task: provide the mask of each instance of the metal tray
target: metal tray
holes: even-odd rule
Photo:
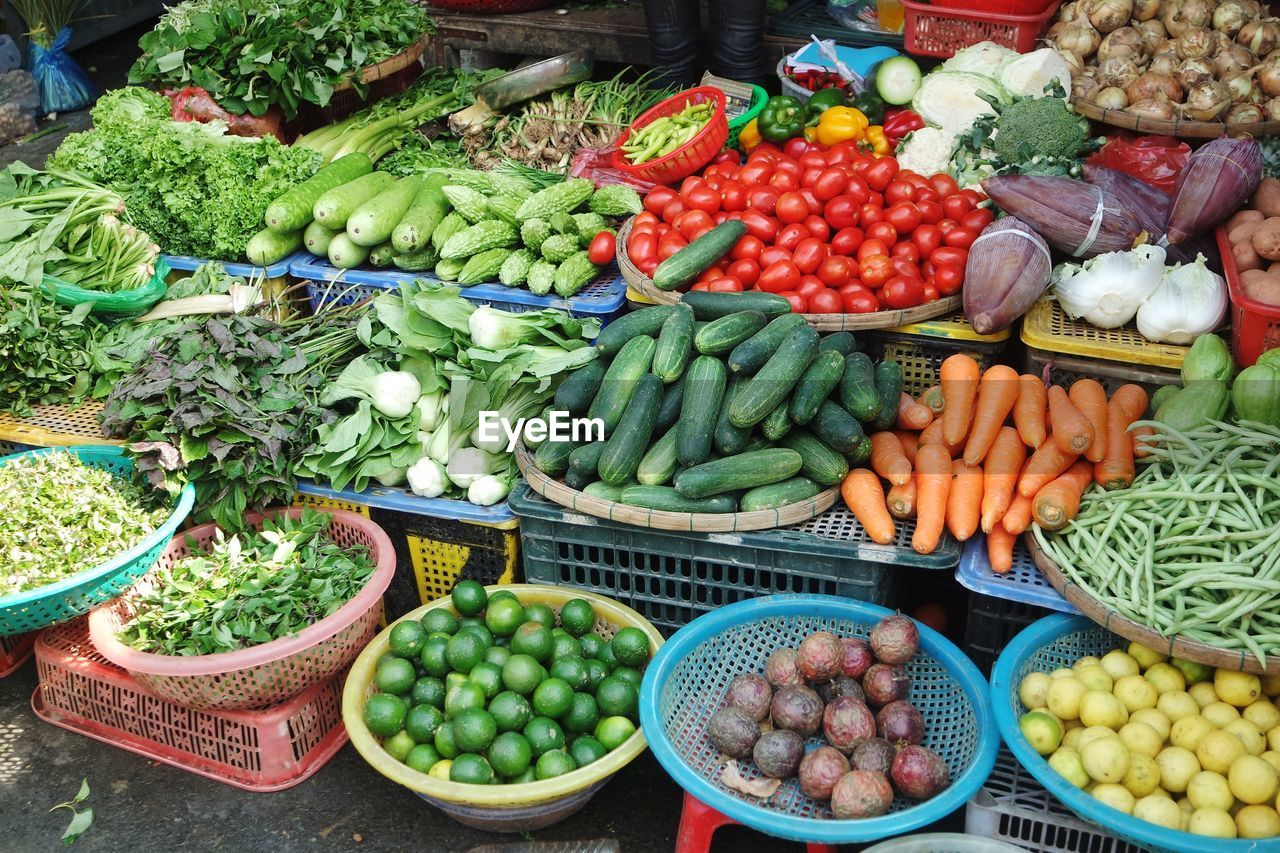
[[[584,49],[567,53],[537,62],[510,72],[476,87],[475,98],[494,112],[553,90],[589,79],[593,69],[593,56],[590,50]]]

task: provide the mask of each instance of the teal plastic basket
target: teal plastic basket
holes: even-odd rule
[[[725,761],[706,733],[710,717],[722,707],[729,682],[741,673],[763,673],[768,656],[777,648],[796,647],[810,633],[823,629],[842,637],[867,637],[874,624],[894,611],[874,605],[825,595],[779,595],[738,602],[696,619],[680,630],[660,648],[645,672],[640,699],[641,727],[657,759],[680,786],[695,798],[740,823],[770,835],[805,842],[832,844],[864,843],[902,834],[932,823],[961,808],[976,793],[993,769],[1000,739],[988,703],[988,683],[961,651],[936,631],[920,624],[920,651],[907,667],[912,680],[908,699],[920,710],[926,724],[923,744],[944,758],[952,778],[949,787],[923,803],[896,796],[889,814],[860,820],[835,820],[827,803],[803,795],[796,779],[787,780],[766,803],[727,788],[719,779]],[[738,767],[746,779],[761,777],[753,762],[742,761]],[[824,742],[812,736],[806,747],[812,749]]]
[[[129,550],[102,564],[87,569],[53,584],[0,598],[0,637],[46,628],[84,614],[93,608],[122,594],[155,565],[160,555],[193,507],[195,495],[193,485],[187,484],[182,490],[168,519],[149,536]],[[133,470],[133,464],[120,447],[88,445],[64,448],[43,448],[0,458],[0,466],[21,458],[56,452],[72,452],[86,463],[124,476]]]

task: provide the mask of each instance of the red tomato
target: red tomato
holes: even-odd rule
[[[704,211],[709,214],[715,214],[721,207],[721,196],[719,191],[711,186],[706,184],[699,186],[695,186],[682,196],[687,207],[691,209]]]
[[[881,221],[870,224],[866,229],[867,238],[881,241],[887,246],[891,246],[897,241],[898,233],[896,229],[888,221]]]
[[[892,205],[902,202],[908,202],[914,199],[916,195],[917,188],[912,184],[900,177],[894,180],[884,189],[885,202]]]
[[[588,257],[591,263],[599,265],[607,264],[614,258],[616,251],[616,239],[614,234],[608,231],[601,231],[591,240],[588,250]]]
[[[804,297],[807,303],[811,304],[811,297],[813,293],[827,289],[823,283],[813,275],[803,275],[800,280],[800,284],[796,287],[795,292]]]
[[[801,274],[795,264],[788,260],[780,260],[763,269],[758,278],[756,285],[760,290],[776,293],[780,293],[784,291],[794,291],[799,284]]]
[[[923,290],[923,302],[927,303],[935,301],[939,298],[939,292],[935,285],[927,281],[926,280]]]
[[[803,169],[795,159],[785,156],[781,156],[775,163],[775,172],[783,172],[792,175],[798,181],[802,174]]]
[[[776,245],[772,245],[763,249],[759,256],[758,261],[761,270],[766,269],[771,265],[780,260],[791,260],[791,251]]]
[[[730,212],[745,210],[748,204],[748,195],[746,189],[736,180],[725,181],[719,190],[720,198],[720,206],[722,210]]]
[[[735,165],[741,162],[741,154],[736,148],[722,151],[712,158],[712,163],[716,164],[729,163]]]
[[[944,237],[944,244],[949,247],[968,249],[977,238],[978,234],[972,229],[965,227],[957,227],[950,230]]]
[[[947,264],[957,264],[963,268],[967,262],[967,249],[961,248],[944,246],[937,249],[929,255],[929,260],[936,266]]]
[[[846,257],[835,255],[828,255],[821,263],[816,272],[817,277],[826,285],[833,288],[838,288],[847,284],[853,272],[853,263]]]
[[[884,283],[884,302],[891,308],[913,308],[924,301],[924,283],[920,279],[898,274]]]
[[[811,295],[808,302],[810,313],[833,314],[843,313],[843,301],[839,293],[829,288],[822,288]]]
[[[713,216],[714,223],[718,225],[728,220],[731,214],[730,214],[722,210],[715,213]]]
[[[774,245],[790,252],[794,251],[800,242],[810,237],[808,230],[802,223],[792,223],[783,227],[775,240]]]
[[[883,192],[898,173],[898,162],[892,157],[880,157],[870,164],[862,174],[863,178],[872,189]]]
[[[683,179],[680,185],[679,192],[682,198],[685,198],[689,191],[694,188],[701,186],[705,184],[705,179],[701,176],[694,174]]]
[[[859,210],[858,225],[865,230],[874,224],[883,220],[883,211],[881,207],[869,203],[863,205]]]
[[[673,224],[675,219],[687,210],[681,199],[677,197],[672,199],[663,209],[662,214],[663,220],[669,224]]]
[[[777,294],[786,298],[791,305],[792,312],[797,313],[804,313],[806,310],[806,302],[801,296],[793,291],[782,291]]]
[[[944,238],[947,233],[954,228],[961,227],[955,219],[949,218],[945,218],[937,224]]]
[[[944,173],[938,173],[929,177],[929,182],[933,189],[940,197],[945,198],[959,192],[959,188],[956,181],[948,174]]]
[[[945,197],[942,203],[944,213],[947,218],[953,219],[959,221],[974,208],[969,199],[963,195],[956,194]]]
[[[697,227],[691,230],[688,236],[688,238],[691,242],[696,240],[712,230],[717,222],[713,219],[711,223],[706,225]],[[718,216],[722,214],[717,214]]]
[[[861,244],[865,236],[861,228],[854,227],[841,228],[831,239],[830,246],[832,254],[846,256],[852,256]]]
[[[916,188],[917,193],[928,190],[932,192],[932,187],[926,178],[911,170],[904,170],[899,172],[898,179],[906,181]]]
[[[827,202],[823,212],[823,216],[830,226],[837,229],[844,229],[856,225],[859,217],[859,204],[853,196],[845,194],[836,196]]]
[[[673,227],[689,240],[696,239],[691,235],[705,227],[713,226],[714,222],[711,217],[706,211],[694,209],[684,211],[671,222]]]
[[[658,239],[655,235],[647,233],[638,235],[633,232],[629,237],[627,245],[628,256],[637,266],[644,261],[657,256]]]
[[[643,261],[635,262],[638,269],[647,276],[652,277],[659,263],[659,258],[655,255]]]
[[[918,264],[920,260],[920,249],[913,243],[908,241],[895,244],[891,251],[891,257],[896,258],[900,257],[908,260],[914,264]]]
[[[798,137],[787,140],[783,145],[782,150],[783,154],[794,159],[798,159],[804,155],[810,148],[809,143],[801,137]]]
[[[802,224],[808,231],[810,235],[817,238],[825,243],[830,238],[831,230],[825,219],[817,215],[809,215]]]
[[[935,270],[935,265],[929,260],[925,260],[920,265],[922,277],[927,281],[931,280],[934,276]]]
[[[652,226],[656,227],[662,223],[657,213],[645,210],[636,216],[633,222],[633,233],[641,227]]]
[[[994,213],[988,208],[983,208],[979,207],[971,211],[960,220],[962,227],[972,230],[979,233],[994,221]]]
[[[914,200],[918,206],[921,202],[928,202],[938,204],[942,203],[940,197],[930,190],[926,189],[918,191]]]
[[[763,242],[757,237],[748,234],[740,238],[731,251],[730,256],[733,260],[738,260],[746,258],[753,259],[758,259],[764,246]]]
[[[921,278],[920,270],[917,263],[907,258],[899,256],[891,256],[891,261],[895,275],[898,275],[917,278]]]
[[[826,162],[830,165],[847,165],[851,164],[855,153],[853,147],[845,143],[839,143],[831,148],[825,153]]]
[[[885,211],[885,219],[895,228],[898,234],[908,234],[921,224],[922,218],[920,211],[917,206],[909,201],[895,203]]]
[[[709,170],[704,176],[706,181],[705,186],[700,189],[705,189],[709,188],[716,192],[717,198],[717,202],[719,197],[719,190],[727,178],[718,171],[713,172]]]
[[[824,152],[815,147],[806,151],[797,158],[798,164],[805,170],[816,168],[822,170],[826,165],[826,160]]]
[[[916,206],[920,213],[922,222],[935,225],[942,220],[944,216],[944,212],[940,203],[930,200],[917,200]]]
[[[848,178],[845,184],[844,194],[851,197],[854,203],[859,206],[866,203],[870,198],[872,193],[866,182],[860,176],[854,175]]]
[[[748,191],[748,207],[757,210],[768,216],[774,215],[778,199],[780,194],[777,190],[769,187],[758,187]]]
[[[709,290],[709,282],[703,281],[699,281],[693,285],[690,289],[692,291],[705,291]]]
[[[844,313],[856,314],[873,313],[880,310],[880,305],[875,295],[865,288],[858,288],[857,290],[847,289],[841,294]]]
[[[709,281],[707,290],[711,292],[742,292],[744,288],[743,283],[731,276],[725,276]]]
[[[754,160],[745,165],[739,173],[738,179],[744,186],[749,188],[767,185],[774,172],[773,164],[760,160]]]
[[[804,199],[808,208],[809,214],[822,214],[825,203],[818,200],[810,188],[802,188],[799,192]]]
[[[777,199],[776,212],[779,220],[785,224],[801,223],[810,213],[809,204],[799,192],[785,192]]]
[[[718,265],[714,265],[701,273],[696,279],[700,281],[710,281],[725,276],[724,268]]]
[[[938,293],[945,295],[951,295],[959,292],[964,282],[965,270],[963,266],[953,263],[944,263],[935,265],[933,281]]]
[[[665,260],[682,248],[688,245],[688,241],[678,231],[673,231],[660,238],[657,251],[657,257],[661,260]]]
[[[859,261],[859,277],[861,282],[868,287],[878,287],[894,277],[895,273],[891,259],[884,255],[873,255]]]
[[[815,272],[826,257],[828,253],[826,245],[817,238],[809,236],[801,240],[793,249],[792,261],[803,274],[811,274]]]
[[[886,244],[882,241],[877,239],[869,238],[861,243],[857,251],[857,258],[859,262],[868,257],[877,255],[884,256],[888,256],[889,251]]]
[[[799,176],[778,169],[769,180],[769,185],[782,193],[798,190],[800,186]]]
[[[760,274],[760,265],[756,260],[749,258],[743,258],[730,263],[726,270],[726,275],[738,280],[744,286],[748,287],[754,284]]]
[[[982,201],[986,200],[986,196],[980,192],[972,189],[964,189],[958,193],[970,201],[971,206],[975,207]]]
[[[749,209],[741,213],[741,220],[748,230],[749,234],[766,243],[771,243],[777,233],[778,227],[777,220],[754,209]]]
[[[801,177],[801,186],[805,188],[811,188],[821,175],[823,170],[822,166],[805,168]]]
[[[658,186],[645,195],[644,202],[645,209],[655,215],[660,216],[667,204],[678,197],[676,192],[668,187],[662,186]]]
[[[828,201],[843,193],[848,179],[840,168],[829,167],[822,170],[814,181],[807,185],[811,186],[815,197],[822,201]]]

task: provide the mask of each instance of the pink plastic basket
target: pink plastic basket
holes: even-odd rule
[[[341,717],[341,694],[345,671],[268,710],[217,712],[187,709],[157,696],[99,654],[89,641],[88,618],[81,618],[42,632],[34,646],[39,682],[31,700],[33,710],[44,721],[157,761],[249,791],[266,792],[288,788],[310,777],[338,752],[348,739]]]
[[[29,632],[29,633],[7,636],[0,636],[0,679],[11,674],[23,665],[30,655],[38,632]]]
[[[348,664],[375,635],[381,612],[381,596],[389,585],[397,563],[391,540],[379,526],[357,514],[341,510],[327,510],[334,517],[328,535],[341,546],[365,546],[377,568],[363,589],[336,612],[292,636],[238,651],[191,657],[170,656],[136,651],[115,639],[130,615],[133,598],[151,582],[153,575],[146,576],[131,593],[92,612],[88,620],[92,641],[100,653],[163,698],[185,707],[209,710],[239,710],[263,708],[279,703],[329,678]],[[201,546],[212,538],[216,524],[199,525],[172,540],[158,562],[158,569],[166,568],[189,553],[188,536]],[[267,510],[269,515],[285,512],[297,519],[303,508]],[[248,514],[245,518],[256,527],[261,526],[262,515]]]
[[[728,120],[726,114],[726,99],[723,91],[713,86],[700,86],[679,93],[659,103],[642,114],[621,135],[611,156],[614,167],[625,173],[655,184],[670,184],[692,175],[712,160],[724,146],[728,138]],[[706,124],[689,142],[667,155],[639,165],[632,165],[621,150],[633,131],[644,127],[661,118],[681,112],[689,102],[696,103],[710,102],[715,105],[715,113]]]

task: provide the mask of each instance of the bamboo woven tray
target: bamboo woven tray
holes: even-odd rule
[[[1215,138],[1226,135],[1235,136],[1246,134],[1258,138],[1268,135],[1280,134],[1280,121],[1251,122],[1228,124],[1221,122],[1206,122],[1176,119],[1171,121],[1135,115],[1124,110],[1107,110],[1082,99],[1072,98],[1071,102],[1076,112],[1094,121],[1140,133],[1189,138]]]
[[[1176,637],[1167,637],[1152,629],[1131,620],[1109,609],[1065,576],[1058,564],[1040,547],[1029,531],[1023,538],[1035,563],[1053,588],[1091,620],[1118,635],[1168,655],[1211,666],[1269,675],[1280,675],[1280,656],[1267,656],[1265,666],[1259,665],[1257,658],[1245,651],[1225,651],[1201,642]]]
[[[705,532],[726,533],[769,529],[803,523],[821,514],[834,505],[838,492],[838,487],[832,487],[807,500],[772,510],[741,513],[681,513],[640,508],[597,498],[571,488],[534,467],[531,453],[521,445],[515,452],[517,465],[531,489],[546,499],[569,509],[607,520],[648,528],[682,532]]]
[[[960,310],[963,298],[957,295],[939,299],[930,303],[912,308],[861,314],[818,314],[808,313],[802,315],[813,328],[820,332],[860,331],[898,327],[933,319]],[[661,290],[630,261],[626,248],[633,220],[629,219],[620,230],[617,241],[617,264],[629,287],[657,304],[675,305],[680,299],[681,293]]]
[[[350,75],[347,79],[335,85],[333,91],[338,92],[353,88],[357,79],[359,83],[368,84],[400,72],[411,64],[420,60],[427,46],[429,37],[424,35],[420,40],[403,51],[377,64],[365,66]]]

